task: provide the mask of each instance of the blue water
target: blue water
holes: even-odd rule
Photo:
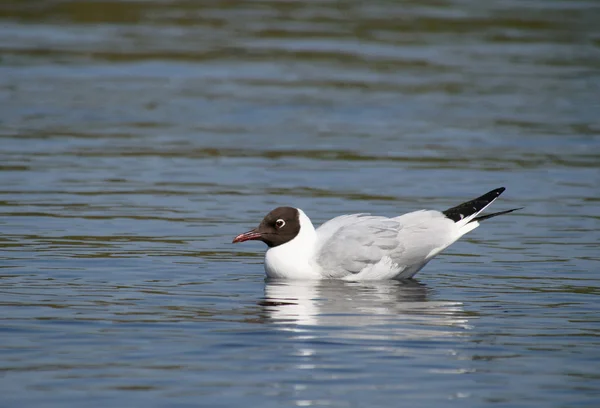
[[[0,10],[0,407],[128,406],[179,407],[189,406],[478,407],[594,407],[600,405],[600,71],[600,7],[593,1],[426,2],[283,2],[269,1],[213,3],[174,1],[7,1]],[[508,188],[492,209],[525,208],[519,212],[487,221],[428,265],[412,282],[265,282],[261,243],[230,244],[234,236],[255,226],[270,209],[283,204],[300,207],[318,224],[342,213],[367,212],[391,216],[422,208],[442,210],[501,186]]]

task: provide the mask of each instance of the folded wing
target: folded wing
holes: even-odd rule
[[[318,245],[317,262],[327,276],[334,278],[348,277],[353,275],[364,279],[379,278],[381,274],[387,273],[398,278],[409,278],[425,265],[430,259],[457,239],[455,223],[439,211],[417,211],[393,218],[382,217],[365,214],[347,215],[335,218],[318,228]]]

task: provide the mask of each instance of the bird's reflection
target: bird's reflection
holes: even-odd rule
[[[429,366],[435,365],[436,358],[457,354],[454,348],[457,338],[469,328],[467,318],[460,302],[437,301],[427,286],[416,281],[403,282],[393,281],[359,282],[325,281],[267,281],[265,287],[265,299],[260,303],[266,318],[276,330],[284,333],[290,360],[294,368],[322,381],[333,380],[338,383],[365,384],[386,384],[389,380],[388,374],[379,374],[391,369],[400,373],[407,368],[401,364],[394,364],[383,369],[382,358],[395,362],[410,358],[412,363],[418,355]],[[293,385],[297,405],[318,405],[312,399],[314,384],[300,380]],[[367,367],[380,367],[372,371]]]
[[[280,325],[280,329],[306,334],[322,328],[331,328],[337,337],[345,338],[378,339],[411,339],[450,335],[469,327],[467,318],[460,302],[438,301],[428,299],[430,291],[427,286],[416,281],[401,282],[395,281],[349,282],[328,280],[318,281],[287,281],[267,280],[265,287],[265,299],[261,303],[267,317],[272,322]]]

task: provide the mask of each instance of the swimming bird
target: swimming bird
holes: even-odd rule
[[[292,207],[278,207],[267,214],[258,227],[235,237],[233,243],[251,240],[259,240],[268,245],[264,264],[266,275],[271,278],[298,279],[340,279],[353,281],[397,279],[410,279],[433,258],[465,234],[478,227],[481,221],[521,209],[517,208],[484,215],[478,215],[499,197],[506,190],[502,186],[479,197],[443,211],[421,210],[390,218],[365,214],[342,215],[329,220],[316,229],[309,218],[301,209]]]

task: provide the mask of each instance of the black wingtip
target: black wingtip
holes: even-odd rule
[[[483,197],[491,196],[495,196],[496,198],[503,193],[506,189],[505,187],[500,187],[491,191],[476,199],[477,200],[485,198]]]
[[[470,222],[478,221],[482,221],[487,219],[501,215],[506,214],[523,209],[525,207],[518,207],[520,208],[516,208],[498,212],[476,217],[471,221]]]
[[[504,186],[490,191],[487,193],[473,200],[461,204],[455,207],[454,207],[442,212],[446,217],[456,222],[480,212],[503,193],[506,189]]]

